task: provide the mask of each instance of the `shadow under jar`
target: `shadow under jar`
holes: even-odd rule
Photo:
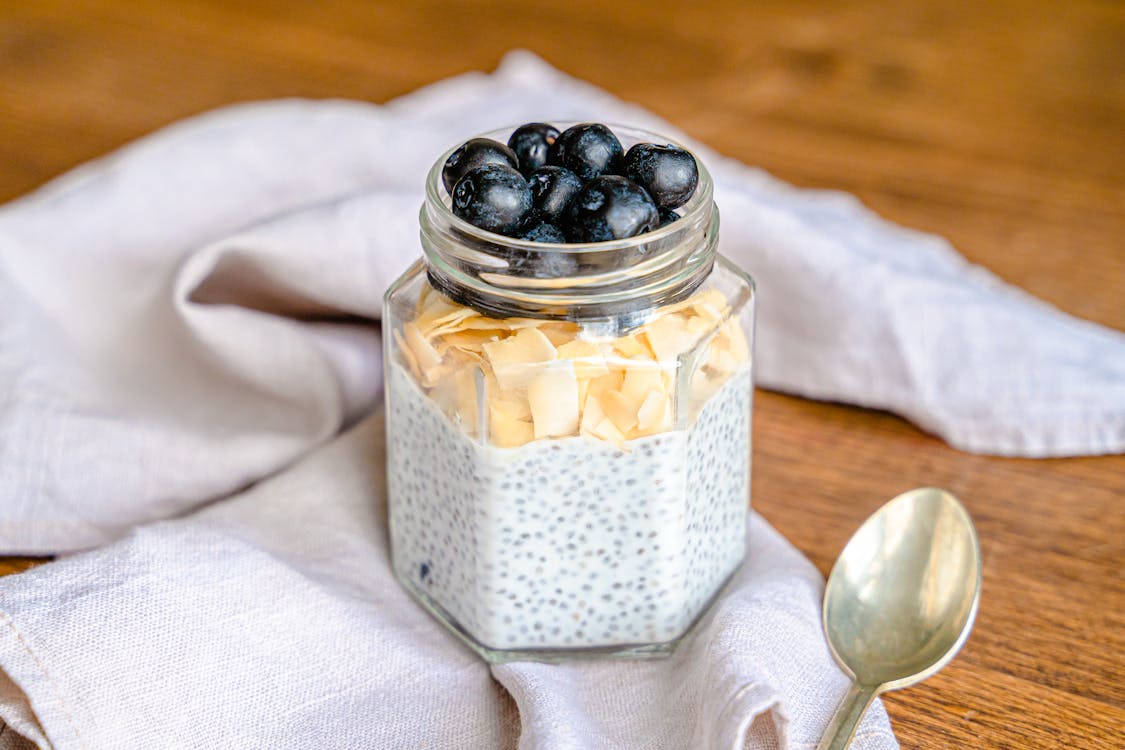
[[[509,238],[474,227],[454,215],[440,176],[447,153],[431,169],[420,219],[424,258],[411,267],[387,292],[384,322],[387,372],[389,513],[393,564],[400,582],[436,617],[489,661],[607,656],[638,657],[669,654],[703,613],[744,557],[750,480],[751,358],[755,300],[751,278],[716,253],[719,220],[709,175],[700,163],[698,187],[678,220],[651,232],[623,240],[585,244],[547,244]],[[623,144],[669,141],[650,133],[613,127]],[[509,130],[483,135],[505,142]]]

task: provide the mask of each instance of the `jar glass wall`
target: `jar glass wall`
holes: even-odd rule
[[[388,414],[388,481],[392,555],[397,577],[415,597],[487,659],[558,658],[605,654],[633,656],[668,653],[698,619],[743,558],[749,492],[754,294],[749,277],[716,254],[718,222],[709,177],[700,164],[700,186],[677,222],[629,240],[583,245],[549,245],[505,238],[473,227],[453,216],[440,181],[441,158],[431,173],[421,220],[424,257],[388,290],[384,316]],[[650,134],[613,128],[624,143],[667,140]],[[485,137],[508,138],[503,130]]]

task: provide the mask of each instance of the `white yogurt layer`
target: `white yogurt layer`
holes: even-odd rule
[[[479,444],[445,416],[398,363],[390,364],[388,468],[393,561],[399,577],[426,595],[478,643],[493,649],[555,649],[664,643],[681,637],[744,556],[749,484],[751,379],[748,366],[738,371],[707,401],[692,428],[629,440],[623,447],[583,436],[532,441],[514,449]]]

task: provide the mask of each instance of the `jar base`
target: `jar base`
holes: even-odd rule
[[[600,646],[523,648],[505,649],[495,648],[482,643],[457,622],[444,608],[411,580],[396,569],[395,574],[399,582],[416,601],[447,629],[485,661],[491,664],[499,664],[518,661],[528,661],[554,663],[577,660],[599,659],[644,660],[665,658],[671,656],[680,644],[689,637],[717,600],[741,565],[741,559],[693,620],[680,635],[669,641],[654,643],[613,644]]]

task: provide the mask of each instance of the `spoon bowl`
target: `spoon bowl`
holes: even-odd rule
[[[847,544],[833,568],[827,584],[823,608],[824,626],[831,650],[842,668],[856,678],[851,690],[839,708],[818,750],[833,750],[846,747],[865,710],[879,693],[906,687],[933,675],[952,659],[968,638],[980,600],[981,562],[978,537],[967,511],[951,493],[935,488],[919,488],[895,497],[868,519]]]

